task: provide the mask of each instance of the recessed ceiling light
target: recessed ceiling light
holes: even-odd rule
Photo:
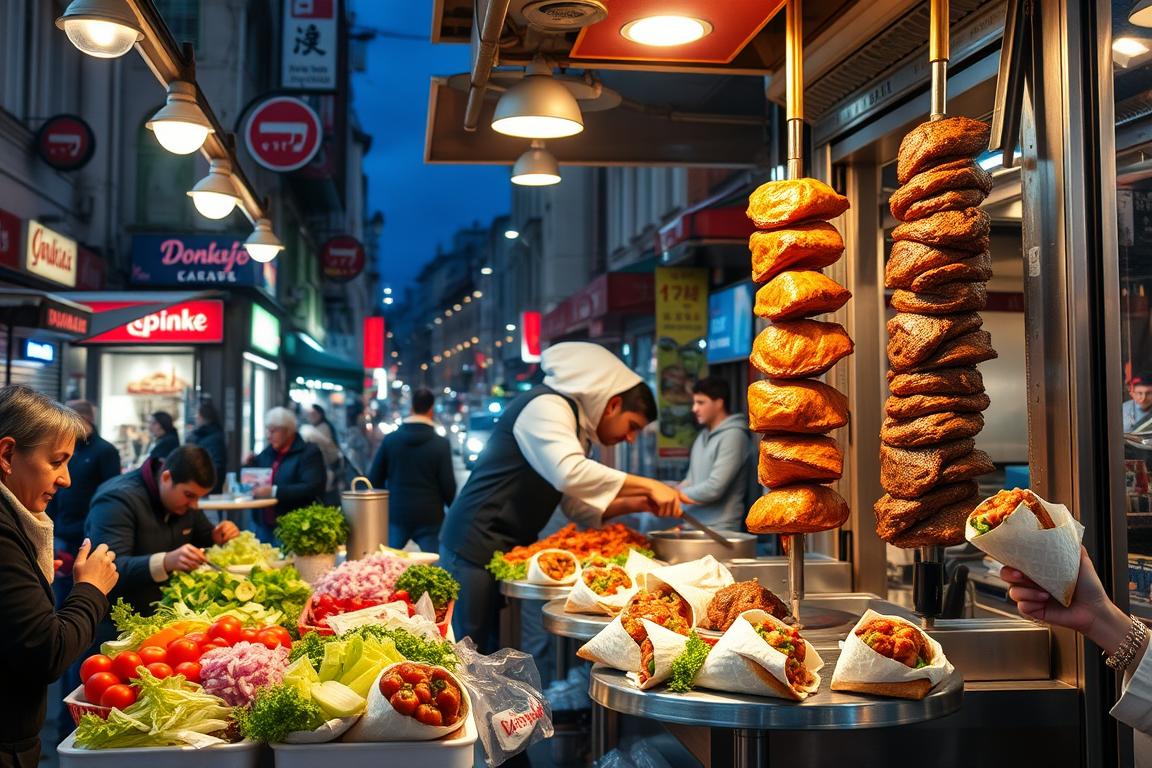
[[[1152,27],[1152,0],[1138,0],[1130,10],[1128,18],[1131,24],[1147,27]]]
[[[667,15],[663,16],[652,16],[634,20],[624,25],[621,30],[621,35],[631,41],[642,45],[662,47],[683,45],[698,40],[711,33],[713,28],[710,23],[701,19],[683,16]]]
[[[1120,37],[1113,41],[1112,47],[1115,52],[1128,57],[1134,57],[1142,55],[1149,51],[1149,47],[1139,40],[1129,37]]]

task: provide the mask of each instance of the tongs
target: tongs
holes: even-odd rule
[[[733,543],[719,534],[713,529],[700,521],[688,512],[682,511],[682,519],[694,527],[700,530],[716,542],[728,548],[733,548]]]

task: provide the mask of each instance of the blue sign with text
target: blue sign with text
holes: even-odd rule
[[[132,283],[139,285],[211,287],[254,287],[274,291],[275,281],[275,262],[264,264],[252,259],[243,245],[243,237],[228,235],[149,235],[134,235],[132,246]]]
[[[754,297],[753,284],[746,282],[711,294],[709,298],[709,321],[707,341],[707,359],[709,364],[728,362],[749,356],[752,348],[754,322],[753,309]]]

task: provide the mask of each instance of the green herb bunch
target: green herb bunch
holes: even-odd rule
[[[712,647],[701,639],[694,630],[689,633],[689,638],[682,652],[671,662],[671,673],[667,686],[670,691],[684,693],[692,690],[695,679],[706,659]]]
[[[442,609],[459,595],[460,585],[444,568],[433,565],[417,564],[410,567],[399,576],[395,584],[395,591],[406,590],[412,601],[417,602],[423,594],[427,593],[436,609]]]
[[[248,707],[238,708],[234,711],[234,716],[241,733],[249,740],[269,743],[280,742],[291,732],[316,730],[325,720],[320,709],[313,701],[302,696],[295,686],[281,684],[260,690]]]
[[[304,556],[335,553],[347,540],[349,533],[347,522],[341,510],[337,507],[315,503],[279,517],[275,534],[282,543],[285,551],[300,556]]]

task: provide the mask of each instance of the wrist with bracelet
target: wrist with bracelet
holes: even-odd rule
[[[1132,617],[1130,628],[1117,648],[1112,654],[1105,653],[1105,663],[1114,670],[1123,671],[1130,665],[1142,647],[1148,635],[1148,630],[1145,624],[1137,618]]]

